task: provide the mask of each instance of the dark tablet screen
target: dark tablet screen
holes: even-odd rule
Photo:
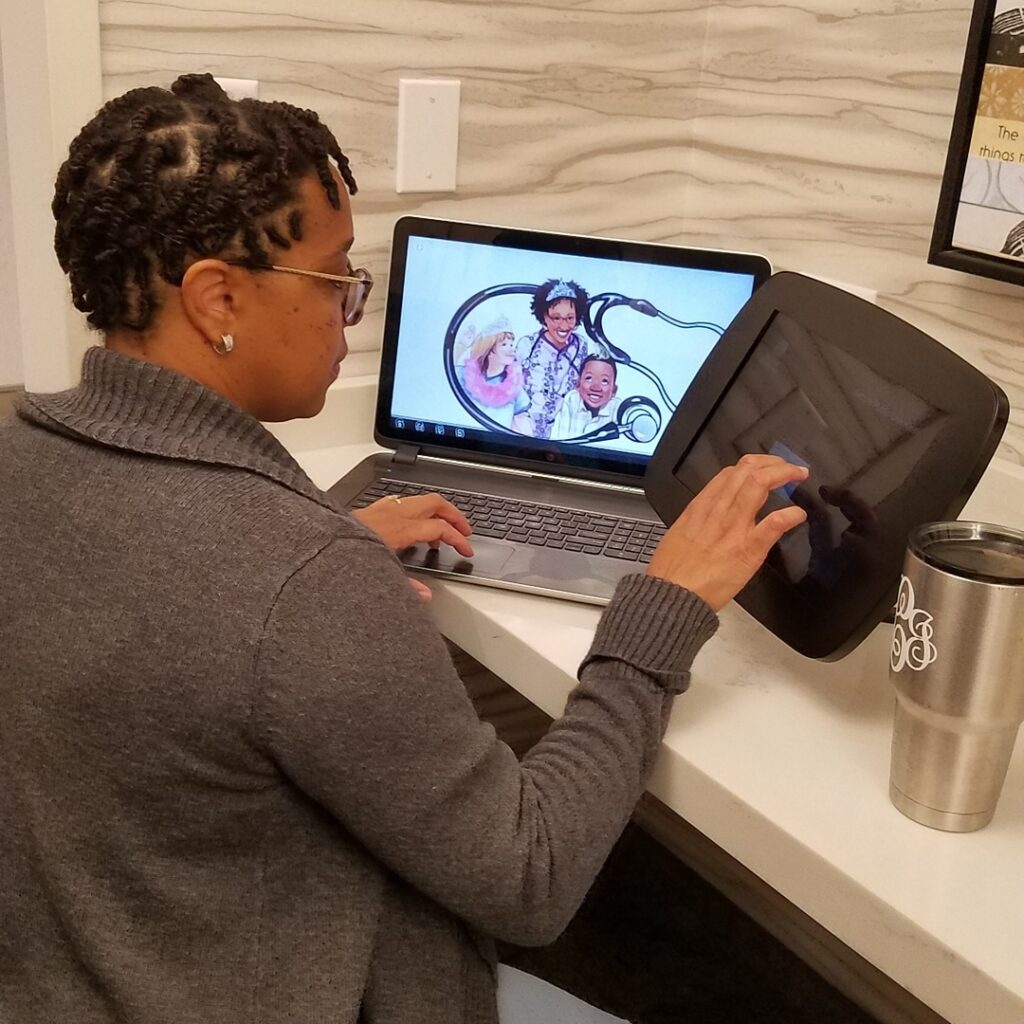
[[[683,399],[645,476],[645,493],[665,522],[671,521],[715,474],[748,453],[772,453],[809,468],[808,480],[771,493],[763,514],[792,503],[806,510],[807,521],[784,536],[736,599],[747,611],[792,647],[811,657],[832,658],[852,649],[892,606],[909,532],[920,523],[956,516],[992,454],[1006,421],[1008,405],[1001,391],[972,366],[910,324],[843,291],[795,273],[775,274],[745,305]]]
[[[698,492],[720,468],[751,452],[773,453],[810,469],[808,481],[772,493],[764,513],[794,503],[807,511],[807,523],[787,534],[772,552],[767,567],[813,604],[825,592],[858,592],[860,579],[901,553],[919,506],[908,491],[923,466],[942,461],[941,437],[948,413],[915,391],[910,383],[890,380],[846,350],[827,343],[789,314],[776,312],[676,470],[677,479],[692,493]],[[865,591],[863,614],[869,612],[875,597]]]

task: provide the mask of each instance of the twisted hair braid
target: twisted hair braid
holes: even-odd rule
[[[271,262],[268,247],[287,249],[302,237],[302,213],[293,205],[300,180],[314,170],[330,203],[337,209],[341,201],[328,159],[334,161],[350,194],[358,191],[346,155],[315,113],[281,102],[231,101],[210,75],[183,75],[167,90],[155,87],[135,89],[107,103],[75,138],[57,177],[52,209],[56,221],[55,248],[60,267],[69,275],[73,302],[94,328],[145,330],[158,306],[158,280],[179,286],[188,265],[201,257],[218,256],[255,264]]]

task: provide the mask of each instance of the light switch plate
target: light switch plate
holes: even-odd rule
[[[459,111],[461,84],[459,80],[445,79],[401,79],[399,85],[398,133],[396,163],[396,189],[397,193],[420,192],[455,192],[458,145]]]
[[[221,77],[215,75],[215,80],[224,90],[231,99],[236,100],[247,98],[259,99],[259,84],[258,80]]]

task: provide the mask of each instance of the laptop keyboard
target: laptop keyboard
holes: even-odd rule
[[[460,509],[470,521],[474,535],[502,539],[541,547],[608,556],[616,559],[647,563],[665,531],[664,526],[646,521],[605,516],[584,511],[462,491],[438,488],[429,493],[438,493]],[[379,479],[350,502],[352,508],[362,508],[384,497],[407,497],[428,492],[421,486],[391,479]]]

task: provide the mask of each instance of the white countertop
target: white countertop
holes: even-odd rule
[[[817,663],[793,653],[734,604],[722,612],[720,631],[696,659],[690,691],[676,702],[650,789],[654,795],[874,965],[954,1024],[1020,1024],[1024,1019],[1024,755],[1019,742],[993,823],[975,834],[946,834],[915,824],[893,808],[887,796],[893,696],[888,679],[889,627],[879,627],[853,654],[834,664]],[[441,631],[551,715],[560,713],[601,611],[595,607],[465,584],[435,581],[433,609]],[[1024,527],[1024,470],[994,462],[962,516]],[[369,443],[293,451],[316,482],[326,488],[375,446]],[[344,406],[368,434],[368,397],[358,390],[373,385],[365,380],[345,382]],[[337,432],[338,419],[326,438],[359,438],[358,428]]]

